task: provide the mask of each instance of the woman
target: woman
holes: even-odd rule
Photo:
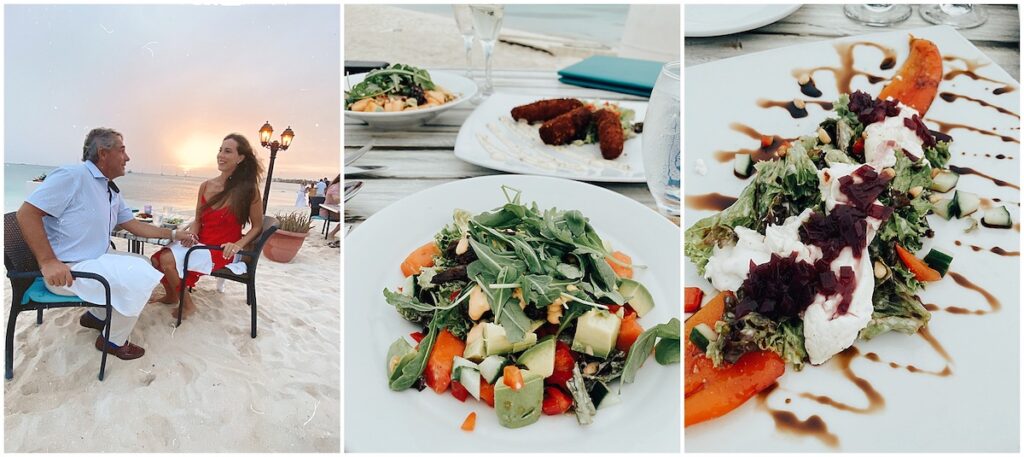
[[[325,204],[337,205],[341,203],[340,194],[340,174],[332,180],[325,193],[326,197]],[[326,221],[337,221],[337,214],[332,217],[331,213],[324,209],[320,209],[320,216]],[[332,237],[337,234],[342,224],[338,224],[330,233],[328,236]],[[340,247],[340,241],[333,241],[329,243],[329,247]]]
[[[220,175],[201,184],[197,200],[195,222],[187,229],[200,244],[222,247],[223,251],[195,250],[189,257],[189,271],[186,277],[186,288],[184,297],[183,318],[195,312],[196,308],[187,289],[194,286],[201,274],[193,270],[208,273],[232,263],[236,253],[259,236],[262,230],[263,209],[258,185],[263,172],[262,166],[256,157],[248,140],[240,134],[230,134],[224,138],[217,156],[217,165]],[[163,283],[166,295],[159,301],[169,304],[179,303],[180,269],[188,248],[179,243],[175,243],[151,256],[153,265],[164,274]],[[243,235],[241,229],[246,221],[251,225],[250,231]],[[177,308],[171,314],[177,319]]]

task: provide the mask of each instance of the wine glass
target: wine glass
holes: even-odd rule
[[[849,18],[864,25],[881,27],[893,25],[904,21],[908,19],[912,12],[911,6],[904,4],[852,4],[844,6],[844,13]]]
[[[485,84],[482,93],[485,97],[493,94],[492,73],[492,61],[493,51],[502,23],[504,9],[504,5],[470,5],[473,21],[474,35],[481,43],[484,54],[485,62]]]
[[[927,21],[934,24],[943,25],[948,25],[958,29],[964,29],[976,27],[981,25],[987,21],[987,14],[981,6],[970,4],[932,4],[919,6],[919,14]]]
[[[472,51],[474,39],[475,40],[472,13],[468,5],[460,4],[452,6],[456,23],[464,43],[464,49],[466,60],[466,77],[472,80]]]
[[[680,62],[676,61],[664,65],[653,89],[645,116],[641,143],[644,168],[647,184],[661,214],[678,223],[680,215],[680,152],[680,93],[681,89],[680,74]]]

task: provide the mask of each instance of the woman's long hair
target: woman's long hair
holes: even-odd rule
[[[330,185],[337,184],[340,180],[340,174],[338,174],[330,183]]]
[[[219,207],[223,203],[228,206],[239,222],[244,225],[250,219],[250,210],[252,202],[260,198],[259,191],[259,186],[263,173],[263,166],[255,155],[249,141],[242,135],[235,132],[226,136],[224,140],[233,139],[237,144],[237,152],[244,157],[242,161],[228,178],[224,186],[224,190],[206,202],[200,211],[210,208]]]

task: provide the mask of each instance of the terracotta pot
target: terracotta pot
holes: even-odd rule
[[[285,231],[279,229],[273,233],[264,246],[263,251],[263,255],[270,260],[281,263],[288,263],[296,256],[305,239],[309,236],[309,232],[301,233]]]

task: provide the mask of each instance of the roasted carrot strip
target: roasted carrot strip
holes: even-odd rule
[[[710,363],[697,365],[700,370],[696,373],[686,372],[687,377],[696,376],[704,379],[702,388],[685,397],[685,427],[719,417],[738,407],[762,390],[772,385],[778,377],[784,373],[785,363],[776,353],[769,351],[747,352],[734,364],[718,368],[711,367]]]
[[[898,244],[895,244],[896,250],[900,259],[915,276],[916,280],[924,282],[937,281],[941,279],[941,274],[927,265],[924,261],[918,258]]]
[[[698,347],[687,339],[685,346],[685,382],[684,386],[685,400],[685,425],[687,426],[718,417],[738,407],[758,392],[768,387],[784,372],[785,364],[778,355],[770,351],[753,352],[745,354],[734,364],[716,368]],[[724,315],[726,298],[731,296],[731,292],[722,292],[711,300],[685,322],[685,338],[698,324],[705,324],[713,328],[716,322]]]
[[[899,71],[889,84],[879,93],[879,98],[884,100],[890,97],[918,111],[923,119],[937,93],[938,87],[943,75],[943,68],[942,57],[936,45],[928,40],[911,37],[909,56]]]

